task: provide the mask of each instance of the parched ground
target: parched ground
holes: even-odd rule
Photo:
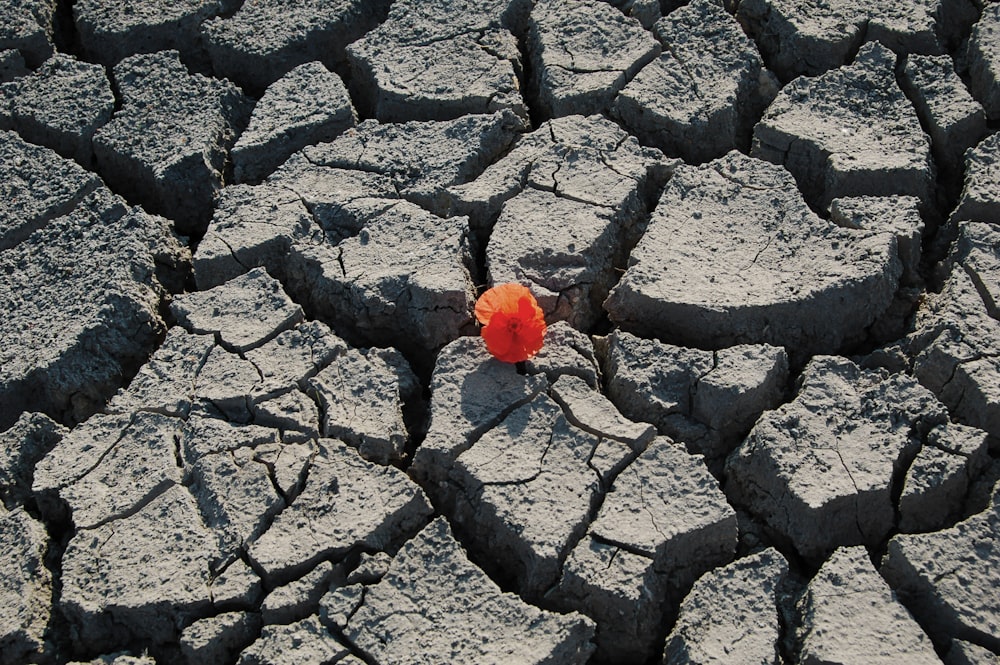
[[[996,664],[1000,654],[1000,3],[988,0],[52,0],[0,1],[0,663],[363,665],[858,663]],[[483,289],[516,281],[532,289],[549,323],[543,351],[520,367],[490,358],[472,312]]]

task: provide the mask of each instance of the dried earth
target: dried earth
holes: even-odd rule
[[[336,0],[145,0],[0,0],[0,576],[0,664],[415,664],[600,664],[1000,663],[1000,6],[993,0]],[[507,281],[531,287],[549,323],[543,351],[519,367],[490,358],[472,312],[483,289]]]

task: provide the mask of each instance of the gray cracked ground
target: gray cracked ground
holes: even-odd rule
[[[111,1],[0,0],[0,651],[0,664],[393,664],[996,663],[1000,657],[1000,142],[1000,4],[986,0],[563,0]],[[519,367],[489,357],[472,310],[484,288],[513,280],[532,289],[549,323],[542,352]]]

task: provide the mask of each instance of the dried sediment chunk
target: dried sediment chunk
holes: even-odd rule
[[[600,305],[617,276],[614,268],[623,262],[625,249],[633,244],[651,192],[665,180],[667,167],[658,151],[642,148],[619,127],[602,118],[571,117],[554,120],[522,139],[511,153],[470,184],[452,189],[454,211],[468,212],[477,240],[481,243],[492,225],[486,256],[490,283],[514,282],[531,283],[549,322],[564,320],[585,331],[601,317]]]
[[[247,359],[254,363],[264,380],[261,393],[278,393],[294,386],[304,388],[308,385],[304,380],[313,377],[336,359],[341,358],[348,350],[347,345],[324,324],[316,321],[309,321],[283,332],[269,342],[246,353]]]
[[[988,117],[992,120],[1000,119],[1000,6],[991,2],[984,5],[981,17],[974,27],[967,48],[966,58],[971,91],[983,106]]]
[[[780,663],[779,648],[782,632],[778,609],[783,586],[788,572],[788,564],[777,550],[768,549],[704,574],[694,585],[681,604],[677,622],[668,636],[664,652],[664,661],[681,665],[723,665],[734,662],[757,663]]]
[[[558,584],[545,597],[562,609],[577,609],[596,619],[598,654],[618,662],[643,662],[651,656],[656,646],[657,627],[663,624],[665,607],[678,603],[695,579],[708,570],[729,563],[736,549],[737,537],[736,515],[700,458],[687,454],[680,446],[661,436],[617,476],[586,536],[574,548],[566,558]]]
[[[881,44],[865,44],[852,64],[813,78],[801,77],[783,88],[755,128],[751,154],[784,166],[793,174],[806,200],[817,209],[827,209],[832,199],[845,196],[911,194],[927,204],[931,198],[934,170],[930,157],[930,141],[921,128],[916,112],[897,85],[894,76],[895,56]],[[871,117],[879,117],[879,123],[871,123]]]
[[[777,80],[764,67],[757,49],[730,14],[715,0],[694,0],[656,23],[655,32],[664,46],[664,53],[655,61],[643,68],[615,99],[611,112],[647,143],[658,147],[670,155],[679,155],[689,162],[699,163],[722,156],[730,150],[749,145],[752,127],[778,91]]]
[[[316,612],[321,598],[329,589],[334,567],[330,562],[324,561],[300,578],[285,585],[275,588],[264,599],[261,605],[261,619],[265,625],[288,624],[304,619]]]
[[[482,551],[500,548],[507,553],[498,564],[506,575],[513,576],[522,593],[539,598],[558,573],[558,561],[586,528],[592,506],[616,475],[643,449],[653,435],[652,428],[628,421],[615,413],[614,408],[587,380],[595,370],[581,371],[586,360],[580,349],[589,342],[584,336],[563,334],[546,341],[549,357],[530,367],[532,372],[547,372],[555,383],[550,397],[541,393],[549,386],[543,374],[518,375],[515,366],[490,358],[480,338],[460,338],[442,350],[432,380],[431,420],[429,432],[415,455],[411,470],[437,502],[455,517]]]
[[[294,244],[286,270],[288,288],[318,317],[337,327],[339,333],[356,344],[396,347],[405,353],[424,354],[435,351],[459,335],[470,322],[474,296],[469,266],[471,257],[467,239],[468,227],[465,217],[440,218],[407,201],[377,200],[363,219],[364,225],[358,234],[335,245]]]
[[[171,487],[180,484],[185,474],[182,464],[180,443],[188,433],[182,420],[153,412],[138,412],[131,415],[96,415],[64,436],[36,466],[33,488],[41,512],[48,520],[61,521],[70,518],[77,528],[93,528],[132,514]],[[236,438],[223,439],[228,445],[236,445]]]
[[[239,423],[246,423],[251,421],[251,396],[261,388],[262,380],[256,367],[249,361],[216,345],[208,355],[203,366],[200,368],[194,388],[195,410],[211,417],[220,417]]]
[[[281,275],[287,289],[315,315],[338,327],[338,332],[359,345],[395,346],[410,353],[433,350],[458,335],[471,319],[472,287],[468,268],[471,258],[466,239],[466,224],[463,218],[441,219],[411,203],[395,199],[363,198],[372,177],[356,177],[359,172],[310,166],[311,174],[304,171],[281,182],[281,195],[287,197],[291,209],[274,224],[259,224],[253,216],[266,211],[268,185],[253,188],[247,209],[240,208],[234,218],[213,226],[208,237],[213,245],[204,259],[199,251],[199,280],[210,285],[227,274],[244,272],[247,266],[230,252],[230,242],[244,243],[238,254]],[[241,230],[247,228],[258,235],[241,241]],[[305,206],[311,207],[313,220],[307,219]],[[378,186],[387,184],[386,179],[376,175]],[[292,187],[300,188],[294,196],[287,191]]]
[[[288,502],[294,501],[304,486],[309,465],[319,450],[314,440],[297,443],[291,442],[287,436],[283,436],[281,443],[273,442],[257,448],[255,454],[255,459],[269,466],[273,484],[281,496]]]
[[[372,120],[362,122],[356,129],[346,132],[331,143],[304,148],[302,155],[313,165],[319,167],[353,169],[381,174],[390,178],[400,196],[442,215],[448,212],[446,189],[473,180],[510,146],[523,128],[523,121],[508,109],[488,115],[471,115],[452,120],[382,124]]]
[[[865,19],[864,10],[851,0],[837,0],[833,2],[812,2],[805,6],[790,0],[743,0],[737,11],[738,18],[760,45],[764,54],[782,79],[788,81],[800,74],[816,75],[844,64],[862,43],[862,24]]]
[[[318,233],[295,235],[293,239],[300,243],[319,243],[324,236],[331,245],[358,234],[374,208],[387,205],[384,200],[400,198],[399,183],[393,180],[393,170],[383,175],[375,165],[362,163],[340,167],[312,163],[303,151],[295,154],[267,179],[267,183],[282,188],[295,194],[312,217],[313,228],[322,231],[322,236]],[[276,261],[275,266],[280,272],[281,264]]]
[[[177,50],[187,58],[203,58],[200,30],[203,21],[220,14],[234,11],[240,4],[238,0],[151,0],[140,3],[124,3],[113,0],[81,0],[73,5],[73,14],[82,49],[89,59],[111,66],[127,56],[171,49]]]
[[[0,224],[0,251],[8,249],[27,239],[33,232],[57,218],[70,212],[89,194],[102,185],[100,179],[69,160],[61,158],[52,150],[27,143],[12,131],[0,131]]]
[[[339,76],[328,70],[321,62],[309,62],[297,67],[269,86],[254,108],[248,127],[241,135],[231,151],[235,182],[259,182],[295,152],[308,145],[332,140],[343,131],[356,124],[356,115],[346,88]]]
[[[279,441],[278,432],[261,426],[232,423],[222,419],[205,417],[201,414],[194,414],[186,421],[179,443],[179,454],[183,462],[186,473],[190,471],[195,463],[204,456],[224,452],[230,452],[242,447],[257,447],[263,445],[275,445]],[[287,494],[288,490],[283,486],[282,490]]]
[[[36,66],[52,55],[54,50],[53,39],[54,28],[53,23],[57,4],[56,0],[4,0],[0,5],[0,15],[4,16],[4,21],[0,29],[0,49],[17,49],[24,55],[28,65],[32,67]]]
[[[955,172],[961,167],[963,155],[967,149],[977,144],[987,131],[986,118],[982,108],[973,98],[956,72],[952,59],[948,56],[913,55],[907,58],[901,81],[908,96],[912,101],[923,124],[928,129],[932,139],[932,146],[937,164],[944,169]]]
[[[943,54],[945,49],[936,33],[938,18],[935,14],[935,6],[944,4],[939,0],[918,0],[907,4],[889,2],[884,0],[866,5],[860,2],[854,3],[864,14],[863,22],[858,26],[866,42],[878,42],[897,53]],[[964,0],[950,3],[954,6],[961,4],[971,7],[971,2]]]
[[[37,463],[34,470],[33,489],[41,513],[46,520],[59,521],[66,517],[66,506],[57,494],[60,489],[71,485],[99,464],[102,459],[123,435],[127,435],[132,418],[127,414],[97,414],[68,432],[48,454]],[[155,430],[157,421],[147,421]]]
[[[0,83],[5,83],[13,80],[28,73],[24,60],[19,51],[14,49],[0,47]]]
[[[259,186],[237,185],[223,189],[205,236],[199,244],[194,262],[196,282],[201,289],[212,288],[259,265],[278,278],[285,276],[288,253],[293,243],[320,244],[325,239],[332,244],[357,233],[363,225],[369,199],[392,199],[398,196],[392,180],[378,173],[313,165],[299,152]]]
[[[259,266],[279,274],[293,238],[319,234],[308,211],[297,194],[284,188],[265,184],[259,186],[233,185],[222,190],[211,221],[195,255],[195,279],[200,289],[213,288]]]
[[[925,226],[921,215],[919,199],[911,196],[861,196],[834,199],[830,206],[830,220],[843,228],[892,233],[896,238],[898,255],[903,269],[900,278],[901,285],[908,286],[921,285],[922,281],[919,270],[922,253],[922,242]]]
[[[105,451],[94,466],[81,475],[64,479],[56,486],[50,474],[37,474],[34,487],[36,492],[56,490],[69,509],[69,516],[77,529],[91,529],[132,513],[171,486],[181,484],[182,474],[176,454],[176,443],[181,431],[182,421],[158,414],[139,413],[110,441],[93,440],[94,447]],[[47,460],[49,467],[57,465],[59,460],[71,452],[72,447],[60,444],[50,453],[51,461]]]
[[[547,327],[544,345],[536,356],[528,360],[526,365],[530,374],[544,374],[550,382],[554,382],[562,375],[577,376],[592,388],[598,388],[600,371],[593,344],[589,336],[564,322],[555,322]]]
[[[43,414],[26,412],[22,414],[10,428],[0,433],[0,500],[9,507],[20,504],[31,495],[34,467],[62,438],[67,430]]]
[[[610,3],[618,8],[628,16],[637,19],[647,31],[652,28],[656,21],[662,17],[662,13],[660,0],[611,0]]]
[[[606,382],[609,397],[623,413],[634,419],[654,424],[660,432],[687,446],[690,450],[715,460],[731,451],[765,410],[776,407],[781,401],[788,375],[788,358],[782,349],[765,345],[740,345],[713,352],[672,346],[655,340],[644,340],[626,332],[614,331],[604,343]]]
[[[305,441],[318,438],[321,432],[320,417],[316,401],[299,390],[292,390],[272,397],[266,397],[255,402],[252,408],[254,422],[264,426],[282,430],[282,440],[289,443]]]
[[[249,548],[249,556],[262,571],[268,584],[285,582],[299,576],[321,560],[341,556],[358,547],[382,549],[414,532],[423,524],[432,511],[421,490],[401,472],[391,467],[381,467],[360,459],[356,451],[333,439],[324,439],[319,442],[319,452],[312,460],[304,489],[288,507],[276,516],[272,524]]]
[[[691,412],[692,384],[711,371],[714,363],[712,352],[671,346],[655,340],[646,340],[625,332],[616,330],[608,337],[604,347],[608,395],[624,413],[635,419],[653,423],[663,432],[693,428],[693,424],[673,425],[679,414],[686,422]]]
[[[323,663],[341,665],[361,665],[362,661],[357,660],[345,646],[338,641],[320,621],[317,616],[313,615],[291,624],[265,626],[257,639],[240,654],[237,665],[293,665],[297,663]]]
[[[860,662],[888,665],[903,662],[924,665],[936,665],[940,662],[928,637],[903,605],[896,600],[895,596],[874,568],[864,547],[845,547],[837,550],[823,565],[808,585],[797,605],[801,623],[797,630],[797,637],[801,644],[799,657],[803,663],[849,663]]]
[[[232,17],[207,20],[201,30],[216,75],[235,81],[253,94],[257,94],[297,66],[307,62],[320,61],[331,69],[345,58],[345,47],[372,28],[384,17],[389,4],[386,0],[309,0],[288,5],[284,0],[246,0]]]
[[[549,592],[546,599],[555,606],[570,609],[585,608],[587,615],[593,617],[597,624],[595,640],[599,656],[611,662],[642,662],[654,655],[653,635],[662,628],[662,613],[659,609],[667,593],[667,577],[656,572],[650,559],[615,545],[598,540],[587,534],[569,554],[563,566],[562,577],[558,587]]]
[[[0,650],[0,662],[5,665],[32,661],[48,650],[45,636],[52,608],[52,575],[44,563],[49,544],[45,526],[31,517],[20,507],[8,513],[0,506],[0,548],[4,553],[0,567]]]
[[[746,440],[726,461],[728,497],[758,516],[808,558],[819,558],[839,546],[862,544],[874,546],[887,536],[895,523],[894,487],[902,483],[902,475],[920,450],[931,429],[948,421],[947,412],[929,391],[909,376],[864,370],[845,359],[825,356],[814,358],[804,370],[801,386],[795,400],[761,416]],[[941,445],[949,446],[947,429],[938,431]]]
[[[1000,182],[1000,133],[995,133],[987,137],[974,148],[965,152],[965,174],[964,187],[958,206],[952,214],[952,221],[964,221],[987,222],[1000,225],[1000,194],[997,190],[997,182]]]
[[[163,214],[175,221],[178,231],[185,234],[203,233],[211,212],[217,190],[223,186],[222,172],[227,154],[249,113],[249,103],[231,82],[189,74],[175,51],[162,51],[154,54],[130,56],[114,67],[115,84],[122,98],[122,106],[109,123],[96,132],[93,143],[99,172],[111,185],[156,213]]]
[[[197,621],[185,628],[180,637],[180,651],[187,664],[228,662],[232,662],[239,651],[251,643],[260,630],[260,619],[257,614],[241,611],[235,611],[224,613]]]
[[[1000,336],[1000,310],[997,305],[1000,300],[1000,233],[993,224],[965,222],[961,223],[950,261],[953,267],[941,293],[930,296],[916,314],[912,332],[902,344],[912,359],[912,371],[921,383],[935,393],[959,422],[985,430],[995,438],[1000,434],[1000,355],[996,341]]]
[[[616,95],[640,69],[660,53],[660,44],[643,29],[639,22],[604,3],[593,0],[540,0],[531,11],[526,45],[531,58],[535,92],[542,111],[549,118],[576,114],[589,115],[606,111]]]
[[[986,310],[994,318],[1000,318],[1000,229],[997,225],[978,223],[960,223],[958,237],[952,247],[952,251],[948,259],[953,275],[957,270],[959,265],[970,276],[979,292]]]
[[[515,409],[525,404],[549,386],[544,376],[518,374],[514,365],[491,358],[481,337],[460,337],[443,348],[438,355],[431,381],[430,424],[426,438],[416,452],[411,472],[434,492],[438,484],[446,480],[454,460]]]
[[[62,591],[59,608],[73,627],[74,649],[91,653],[114,648],[134,638],[155,645],[177,643],[180,626],[205,613],[212,606],[211,566],[219,555],[217,535],[204,526],[192,496],[181,485],[172,485],[137,512],[92,529],[79,531],[71,540],[62,559]]]
[[[376,584],[363,588],[360,601],[349,615],[331,615],[330,619],[351,643],[383,665],[403,665],[441,663],[491,663],[495,662],[583,664],[592,652],[593,622],[578,613],[561,615],[537,609],[512,595],[503,593],[486,575],[467,560],[461,546],[452,536],[444,517],[434,521],[403,546],[393,560],[385,577]],[[343,590],[335,589],[324,600],[324,604],[333,607]]]
[[[611,320],[630,332],[685,346],[720,348],[739,343],[785,345],[792,355],[837,350],[846,342],[863,336],[866,330],[891,304],[901,272],[895,237],[887,232],[845,230],[817,217],[802,200],[786,170],[732,151],[725,157],[700,167],[680,166],[666,188],[643,236],[631,255],[628,269],[605,303]]]
[[[326,416],[323,427],[384,462],[399,456],[408,437],[400,413],[403,403],[414,397],[417,383],[401,355],[390,349],[360,352],[351,349],[321,322],[307,322],[288,328],[302,313],[281,293],[271,293],[278,284],[265,275],[248,274],[242,291],[235,286],[190,294],[174,303],[185,325],[230,339],[229,348],[217,345],[211,334],[190,334],[180,325],[169,331],[167,339],[128,387],[113,398],[108,410],[117,414],[150,411],[187,418],[189,414],[256,423],[285,431],[285,441],[315,438],[320,434],[319,403],[323,403]],[[371,387],[377,383],[380,387],[380,401],[372,402]],[[241,339],[252,341],[250,350],[237,354]]]
[[[111,119],[115,101],[104,67],[79,61],[69,55],[55,54],[34,72],[0,88],[0,100],[6,97],[9,108],[0,108],[0,128],[15,129],[25,140],[51,148],[64,157],[74,159],[83,166],[90,167],[93,157],[92,139],[95,131]]]
[[[618,445],[623,441],[620,426],[625,421],[603,413],[614,408],[597,393],[598,373],[592,345],[588,337],[562,323],[556,323],[547,332],[545,345],[538,355],[527,362],[528,374],[519,374],[514,364],[501,362],[490,356],[481,337],[462,337],[445,346],[438,355],[430,384],[430,422],[426,438],[417,450],[410,471],[439,500],[446,501],[451,494],[444,485],[455,459],[516,410],[532,401],[563,376],[577,379],[576,386],[587,383],[589,395],[603,402],[602,406],[587,406],[588,400],[580,399],[581,414],[599,412],[601,416],[577,418],[575,425],[603,435],[610,431],[618,432]],[[576,402],[579,389],[570,390],[568,382],[563,399]],[[629,440],[640,436],[640,432],[623,435]]]
[[[269,342],[256,346],[242,355],[217,345],[212,334],[190,334],[180,325],[170,330],[163,344],[140,370],[127,389],[120,390],[106,410],[113,413],[155,412],[187,418],[190,413],[230,418],[237,422],[249,422],[264,402],[286,395],[305,387],[304,380],[314,375],[347,347],[344,342],[335,336],[322,323],[308,322],[281,333]],[[219,328],[220,320],[209,315],[201,319],[208,329]],[[277,331],[266,326],[256,330],[270,335]],[[300,317],[297,307],[290,310]],[[268,423],[283,428],[289,425]]]
[[[215,334],[223,346],[238,352],[244,352],[259,347],[302,321],[303,315],[301,308],[292,302],[282,289],[281,284],[260,267],[213,289],[177,296],[171,304],[171,309],[179,324],[193,334]]]
[[[235,552],[238,548],[247,546],[264,532],[273,517],[286,507],[286,502],[272,482],[267,464],[258,458],[256,449],[249,447],[239,447],[234,449],[204,455],[192,464],[190,490],[197,501],[206,526],[218,534],[221,548],[227,552]]]
[[[636,454],[642,453],[655,435],[654,428],[644,423],[633,422],[618,412],[609,400],[578,376],[568,374],[559,376],[551,387],[551,396],[561,406],[566,417],[571,424],[595,435],[625,444]],[[612,478],[607,478],[609,485]]]
[[[879,41],[898,53],[942,54],[946,47],[954,46],[964,35],[978,14],[975,0],[918,0],[902,3],[886,0],[863,1],[853,0],[812,1],[804,3],[793,0],[745,0],[738,5],[737,16],[760,45],[765,56],[783,80],[788,81],[801,74],[813,76],[844,65],[865,41]]]
[[[489,283],[496,284],[511,282],[529,283],[549,323],[564,320],[577,329],[587,330],[602,316],[600,306],[617,277],[613,268],[621,262],[622,220],[609,210],[533,188],[528,188],[504,204],[492,232],[486,254]]]
[[[724,500],[717,482],[709,473],[698,456],[690,456],[668,438],[660,437],[618,476],[589,531],[596,539],[622,546],[651,559],[658,571],[671,573],[673,583],[679,587],[696,579],[703,571],[732,557],[736,542],[736,514]]]
[[[210,352],[198,374],[195,392],[197,410],[205,413],[211,417],[221,417],[237,423],[248,423],[251,419],[251,395],[255,394],[262,386],[262,379],[256,367],[249,361],[219,346],[215,346]]]
[[[544,380],[532,389],[531,384],[542,377],[524,376],[483,354],[481,339],[461,339],[443,350],[434,379],[431,429],[417,456],[413,469],[433,483],[450,469],[450,484],[438,486],[442,504],[447,506],[478,550],[506,553],[492,558],[528,597],[538,597],[555,581],[560,563],[587,527],[590,514],[606,488],[650,440],[650,429],[614,415],[614,408],[579,376],[560,374],[550,390],[558,405],[546,396],[531,393],[545,387]],[[608,642],[608,649],[629,648],[627,640]],[[565,610],[591,607],[567,602]]]
[[[560,562],[586,529],[592,507],[598,502],[601,492],[599,477],[587,463],[600,441],[599,437],[571,425],[558,405],[547,396],[541,395],[528,404],[517,409],[456,459],[449,478],[456,508],[454,517],[482,551],[489,551],[501,568],[515,579],[522,597],[537,599],[558,580]],[[618,452],[622,460],[632,456],[629,447],[621,445]]]
[[[413,120],[447,120],[470,114],[487,114],[507,108],[527,123],[527,108],[521,95],[517,73],[522,69],[516,39],[507,31],[495,29],[475,34],[461,34],[445,39],[435,39],[426,43],[399,43],[393,38],[399,31],[389,21],[348,47],[354,81],[359,90],[359,107],[382,122],[401,122]]]
[[[908,470],[899,500],[899,531],[906,533],[930,531],[943,528],[960,513],[970,487],[989,461],[987,434],[981,430],[953,423],[945,423],[929,431],[924,445]]]
[[[407,403],[419,397],[420,385],[409,365],[399,352],[392,349],[371,349],[361,352],[350,349],[327,368],[308,381],[309,393],[317,396],[323,414],[322,431],[324,436],[337,438],[356,448],[364,459],[381,464],[385,464],[402,459],[409,435],[404,419],[403,408]]]
[[[665,159],[659,150],[641,147],[636,139],[614,123],[600,116],[567,116],[546,122],[536,130],[523,136],[504,157],[487,168],[471,182],[450,186],[447,192],[449,214],[470,215],[470,224],[478,241],[484,243],[504,203],[528,188],[551,192],[558,197],[591,205],[617,221],[622,232],[620,243],[627,246],[635,240],[637,222],[645,212],[650,201],[669,176],[676,162]]]
[[[0,427],[7,428],[23,410],[41,410],[62,422],[79,421],[94,412],[151,352],[165,328],[159,311],[165,292],[161,279],[174,286],[189,258],[162,218],[152,217],[136,209],[130,210],[104,187],[92,192],[68,214],[53,220],[15,247],[0,253],[0,271],[7,276],[0,288],[0,308],[4,313],[0,327]]]
[[[186,418],[190,412],[195,399],[196,379],[215,343],[213,335],[191,335],[182,327],[176,326],[168,331],[165,340],[138,372],[127,387],[119,390],[106,408],[106,412],[125,414],[141,411],[152,411]]]
[[[996,659],[996,654],[982,646],[961,640],[953,640],[943,660],[946,665],[992,665]]]
[[[353,90],[363,112],[384,122],[398,122],[410,120],[446,120],[470,114],[492,113],[501,109],[509,109],[527,124],[527,108],[520,94],[521,59],[515,36],[509,30],[519,30],[530,3],[520,0],[493,0],[489,2],[455,2],[439,0],[400,0],[392,4],[386,22],[347,48],[352,72]]]
[[[979,14],[979,0],[917,0],[907,3],[900,3],[889,0],[878,0],[874,3],[855,0],[855,4],[863,8],[867,15],[867,22],[864,27],[865,40],[871,42],[876,41],[880,42],[899,54],[942,54],[949,50],[955,50],[968,33],[969,28]]]

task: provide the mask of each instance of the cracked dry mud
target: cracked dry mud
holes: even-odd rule
[[[427,664],[931,663],[983,665],[1000,661],[1000,4],[992,0],[335,0],[143,0],[0,0],[0,664]],[[489,357],[472,312],[486,286],[519,281],[534,292],[549,324],[542,352],[519,367]]]

